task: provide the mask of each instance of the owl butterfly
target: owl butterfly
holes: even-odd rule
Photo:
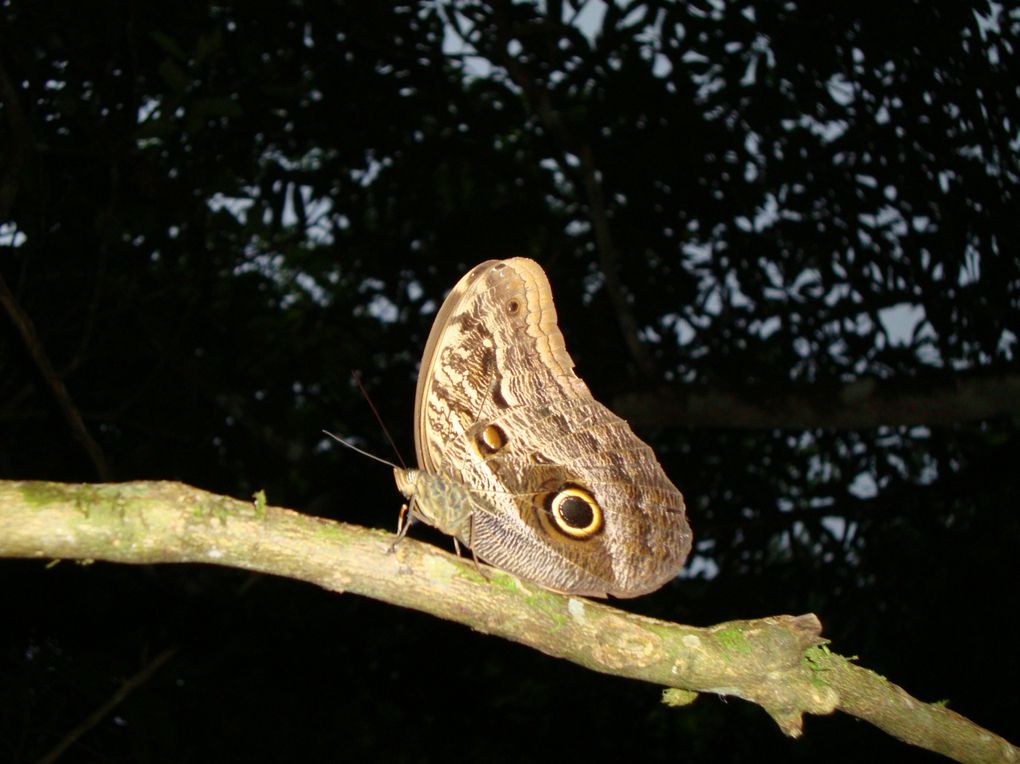
[[[667,478],[650,447],[634,434],[627,423],[594,399],[586,385],[575,374],[558,325],[549,282],[541,266],[528,258],[480,263],[457,283],[438,312],[424,351],[415,398],[415,442],[419,469],[395,469],[397,486],[409,500],[412,515],[456,538],[483,561],[554,591],[581,595],[631,597],[653,591],[678,574],[691,548],[692,538],[681,493]]]

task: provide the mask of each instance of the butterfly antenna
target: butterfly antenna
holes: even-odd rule
[[[398,466],[391,462],[362,449],[356,446],[350,442],[326,430],[322,430],[323,433],[350,449],[362,455],[393,468]]]
[[[357,371],[352,369],[351,375],[354,381],[377,421],[391,447],[396,455],[401,467],[406,468],[406,463],[403,458],[391,435],[363,384]],[[355,448],[354,450],[360,450]]]

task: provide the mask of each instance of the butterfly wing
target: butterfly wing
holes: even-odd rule
[[[540,265],[524,258],[482,263],[464,276],[451,292],[437,316],[426,347],[415,402],[415,436],[418,459],[424,473],[459,482],[473,492],[470,546],[482,560],[558,591],[597,596],[635,596],[657,588],[677,574],[692,546],[682,496],[667,478],[649,447],[636,437],[627,424],[594,399],[585,384],[576,375],[557,324],[550,285]]]

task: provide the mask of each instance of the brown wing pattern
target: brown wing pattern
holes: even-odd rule
[[[484,262],[462,278],[443,304],[429,337],[419,378],[415,407],[417,454],[423,471],[465,484],[478,498],[473,503],[471,547],[482,560],[553,589],[587,595],[633,596],[653,590],[676,574],[690,550],[691,535],[681,494],[666,477],[650,448],[634,435],[627,423],[596,401],[576,374],[557,325],[550,286],[541,267],[529,259]]]

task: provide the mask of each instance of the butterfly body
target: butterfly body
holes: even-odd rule
[[[417,469],[407,469],[396,467],[394,473],[398,489],[408,498],[414,498],[413,510],[417,518],[455,538],[466,547],[471,547],[471,523],[475,510],[481,510],[484,505],[477,500],[469,487],[452,479],[430,474]]]
[[[595,596],[635,596],[658,588],[678,572],[690,550],[692,537],[681,494],[667,478],[650,447],[637,438],[627,423],[593,398],[585,383],[576,376],[557,324],[550,286],[540,265],[524,258],[481,263],[460,280],[441,307],[426,346],[415,401],[415,441],[420,470],[397,471],[397,483],[419,518],[458,539],[484,561],[556,591]]]

